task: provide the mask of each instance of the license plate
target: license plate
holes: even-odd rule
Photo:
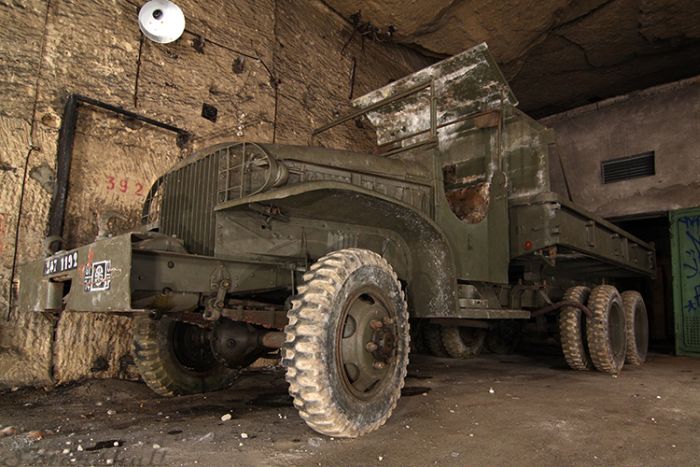
[[[50,275],[72,270],[76,269],[78,265],[78,251],[73,251],[49,258],[45,260],[44,275]]]

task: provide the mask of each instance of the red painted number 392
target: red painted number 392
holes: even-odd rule
[[[118,191],[125,194],[130,193],[130,184],[128,179],[121,179],[117,180],[115,176],[107,176],[107,191]],[[131,187],[131,193],[132,193],[138,196],[143,194],[143,189],[144,187],[142,183],[137,181],[132,183],[134,184]]]

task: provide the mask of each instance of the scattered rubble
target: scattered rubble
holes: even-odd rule
[[[31,440],[33,441],[37,441],[41,440],[45,437],[47,433],[43,431],[38,430],[34,430],[26,433],[26,437]]]
[[[8,426],[0,430],[0,439],[1,437],[14,436],[17,432],[17,431],[16,427],[12,426]]]

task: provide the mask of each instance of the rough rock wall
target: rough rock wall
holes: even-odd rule
[[[524,110],[538,117],[551,114],[605,98],[700,74],[700,2],[693,0],[476,0],[465,1],[443,0],[323,0],[346,17],[361,12],[361,22],[369,21],[382,32],[387,32],[392,26],[394,39],[440,56],[453,55],[481,42],[487,42],[519,99]]]
[[[335,116],[334,109],[347,110],[351,93],[359,94],[427,65],[426,58],[400,47],[355,39],[346,45],[352,27],[319,1],[226,0],[178,0],[189,22],[184,36],[174,44],[161,45],[142,39],[135,17],[141,2],[133,0],[0,0],[0,77],[2,84],[0,111],[0,317],[10,316],[0,326],[0,385],[48,385],[90,377],[134,377],[129,365],[130,320],[121,316],[93,316],[66,312],[56,324],[50,316],[9,313],[10,280],[15,265],[40,257],[55,183],[57,138],[67,94],[78,93],[178,126],[194,134],[191,143],[181,150],[172,133],[81,104],[73,154],[64,235],[69,246],[93,240],[100,216],[110,211],[124,228],[137,224],[141,205],[153,180],[191,150],[228,139],[307,144],[308,130]],[[371,141],[360,129],[336,130],[320,141],[327,145],[367,149]],[[204,103],[218,108],[216,122],[201,117]]]
[[[353,34],[349,24],[343,24],[342,33],[338,33],[339,21],[328,21],[328,17],[335,17],[329,8],[301,8],[302,2],[294,1],[278,1],[275,68],[280,81],[277,128],[277,141],[281,143],[308,144],[310,130],[336,118],[339,112],[344,113],[350,111],[349,99],[357,97],[406,75],[408,70],[414,71],[429,65],[432,61],[406,48],[388,44],[380,44]],[[334,147],[374,148],[375,135],[371,132],[362,131],[351,123],[336,128],[318,136],[317,144]],[[313,24],[314,28],[308,28],[309,23]]]

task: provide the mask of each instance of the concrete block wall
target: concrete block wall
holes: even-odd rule
[[[700,164],[700,76],[685,80],[610,99],[546,118],[540,121],[555,130],[558,153],[575,202],[601,216],[612,218],[662,213],[683,208],[700,206],[700,181],[696,175]],[[654,150],[657,175],[604,184],[602,180],[601,163],[606,160],[636,155]],[[561,193],[567,193],[558,160],[551,160],[550,165],[553,189]]]
[[[195,136],[187,147],[179,148],[172,133],[81,105],[73,155],[64,235],[69,246],[91,241],[97,234],[97,219],[107,211],[114,213],[123,229],[137,224],[142,203],[153,181],[181,158],[206,145],[228,140],[308,144],[308,130],[335,117],[337,109],[347,110],[350,95],[357,96],[429,64],[428,59],[406,48],[351,37],[352,27],[320,1],[284,0],[177,0],[187,17],[187,30],[178,42],[162,46],[141,37],[135,16],[142,2],[134,0],[0,0],[0,95],[0,277],[0,386],[51,385],[92,377],[136,377],[128,367],[130,332],[129,318],[65,313],[60,317],[12,312],[9,308],[10,284],[18,264],[41,257],[51,199],[55,188],[56,146],[66,96],[76,92],[188,130]],[[362,150],[372,147],[372,134],[347,126],[320,138],[318,144]],[[201,117],[204,102],[219,109],[216,123]]]

